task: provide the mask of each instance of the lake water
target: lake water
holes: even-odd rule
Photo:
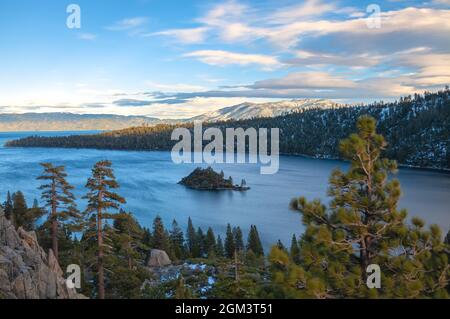
[[[180,179],[190,173],[196,166],[188,164],[176,165],[171,162],[170,152],[149,152],[61,149],[29,148],[3,148],[4,141],[34,134],[32,133],[0,133],[0,198],[3,203],[7,191],[21,190],[26,196],[29,203],[40,196],[37,189],[39,182],[36,178],[41,172],[40,162],[51,162],[57,165],[65,165],[69,182],[76,186],[75,193],[79,199],[86,192],[84,185],[94,163],[102,159],[111,160],[118,180],[121,186],[119,193],[127,199],[124,209],[133,212],[142,225],[150,226],[155,216],[159,214],[168,227],[174,217],[184,229],[190,215],[195,225],[205,229],[209,226],[223,236],[228,223],[241,226],[245,235],[252,224],[257,226],[266,249],[279,239],[288,245],[293,233],[300,234],[303,230],[301,216],[288,209],[289,202],[294,197],[302,195],[310,199],[320,198],[327,202],[326,192],[330,173],[336,167],[347,168],[347,163],[334,160],[321,160],[290,156],[281,156],[280,161],[280,171],[275,175],[260,175],[259,166],[254,164],[234,164],[214,165],[215,170],[223,169],[226,176],[231,175],[236,182],[244,178],[252,189],[247,192],[206,192],[191,190],[177,184]],[[429,223],[439,224],[445,233],[450,229],[450,175],[433,171],[406,169],[401,169],[398,174],[403,192],[400,207],[409,209],[409,216],[420,216]],[[71,132],[57,132],[45,133],[39,132],[38,135],[67,135]],[[79,208],[84,208],[86,202],[79,200]]]

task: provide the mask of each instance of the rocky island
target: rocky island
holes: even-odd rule
[[[247,185],[245,180],[242,180],[240,185],[234,184],[231,176],[225,180],[223,171],[220,173],[215,172],[211,167],[209,167],[205,169],[200,168],[196,168],[192,173],[182,179],[179,183],[180,184],[193,189],[202,190],[225,190],[246,191],[250,189]]]

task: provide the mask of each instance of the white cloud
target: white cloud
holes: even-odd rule
[[[407,8],[402,10],[383,12],[381,14],[381,28],[377,29],[372,29],[367,26],[367,22],[370,17],[344,20],[326,20],[302,21],[286,24],[280,27],[267,29],[264,35],[269,41],[280,47],[289,48],[296,45],[305,37],[314,37],[318,38],[327,35],[333,35],[337,37],[345,37],[351,39],[353,44],[357,47],[362,46],[367,46],[374,42],[382,48],[382,43],[384,40],[393,41],[392,39],[396,39],[402,42],[402,37],[406,35],[410,38],[416,37],[415,41],[427,41],[426,36],[432,37],[429,39],[435,39],[438,34],[444,35],[450,33],[450,10],[423,9],[413,8]],[[390,47],[388,42],[384,47]],[[335,44],[339,45],[338,39]],[[435,44],[439,45],[438,40]]]
[[[324,89],[347,88],[352,88],[356,87],[355,82],[346,79],[340,76],[334,75],[324,72],[295,72],[297,73],[292,73],[282,78],[258,81],[248,87],[255,89],[275,89],[279,90],[288,89]]]
[[[333,2],[329,1],[325,2],[321,0],[307,0],[302,3],[297,5],[283,8],[276,11],[273,15],[269,17],[270,23],[283,24],[290,23],[298,21],[301,19],[303,20],[323,15],[325,13],[336,10],[336,6]]]
[[[198,85],[187,84],[181,83],[159,83],[151,81],[146,81],[145,84],[146,85],[148,89],[155,91],[174,92],[187,92],[185,91],[194,92],[204,91],[208,88]]]
[[[94,34],[90,33],[82,33],[78,35],[78,38],[82,40],[92,41],[96,39],[98,37]]]
[[[257,54],[248,54],[231,52],[219,50],[201,50],[184,54],[185,57],[192,57],[197,59],[202,62],[210,65],[223,66],[236,64],[239,65],[259,65],[266,69],[271,69],[279,67],[281,65],[277,58],[272,56]]]
[[[450,0],[433,0],[432,2],[433,4],[444,5],[450,5]]]
[[[206,27],[197,27],[199,28],[178,29],[174,29],[157,32],[151,33],[144,36],[167,36],[172,37],[176,40],[184,44],[200,43],[205,40],[206,34],[209,29]]]
[[[148,18],[144,17],[134,17],[132,18],[128,18],[118,21],[112,25],[105,28],[111,31],[125,31],[137,28],[142,26],[146,24],[148,20]]]
[[[217,5],[210,10],[206,15],[198,20],[200,23],[213,26],[221,26],[224,24],[224,20],[232,21],[236,21],[245,15],[249,8],[245,5],[241,3],[234,1],[229,1],[224,3]]]
[[[316,52],[303,50],[295,51],[295,57],[293,58],[287,59],[283,62],[287,64],[308,66],[325,65],[334,65],[354,67],[369,67],[374,66],[380,63],[383,58],[383,56],[372,54],[365,53],[359,54],[347,55],[349,54],[341,55],[331,53],[321,52]]]

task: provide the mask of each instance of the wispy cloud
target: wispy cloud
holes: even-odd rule
[[[337,9],[335,4],[333,1],[311,0],[307,0],[302,3],[292,6],[286,7],[276,10],[274,14],[268,17],[269,23],[279,24],[283,24],[297,22],[301,20],[309,19],[320,16],[331,11],[335,11]]]
[[[245,66],[248,65],[257,65],[261,66],[265,69],[271,69],[276,68],[281,66],[281,64],[276,57],[268,56],[269,55],[253,54],[238,53],[219,50],[201,50],[184,54],[185,57],[192,57],[197,59],[202,62],[210,65],[223,66],[236,64]]]
[[[178,29],[174,29],[157,32],[150,33],[143,36],[166,36],[171,37],[177,41],[186,44],[201,43],[205,41],[206,35],[207,31],[208,33],[209,28],[205,27],[197,27],[199,28]]]
[[[247,86],[248,88],[255,89],[275,89],[279,90],[300,89],[327,89],[348,88],[352,88],[356,87],[355,82],[344,78],[342,76],[334,75],[324,72],[296,72],[281,78],[257,81],[252,85]]]
[[[131,18],[126,18],[122,20],[116,22],[112,25],[106,27],[107,30],[114,31],[127,31],[141,27],[147,23],[148,22],[148,18],[144,17],[135,17]]]
[[[203,86],[190,84],[180,83],[171,83],[173,84],[165,83],[159,83],[152,81],[146,81],[145,83],[148,88],[155,91],[173,92],[188,91],[195,92],[208,90],[204,87]]]
[[[97,37],[97,35],[90,33],[82,33],[78,35],[78,38],[82,40],[91,41],[95,40]]]

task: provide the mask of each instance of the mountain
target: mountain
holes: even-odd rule
[[[324,109],[332,108],[340,105],[327,99],[299,99],[301,100],[296,100],[261,103],[252,103],[248,102],[224,108],[191,118],[190,121],[195,120],[199,120],[205,122],[212,122],[232,120],[243,120],[255,118],[269,117],[274,117],[291,113],[296,112],[319,108]]]
[[[85,299],[86,297],[76,292],[75,289],[68,288],[61,269],[51,250],[48,255],[44,251],[39,245],[34,232],[28,232],[20,228],[16,230],[9,220],[7,220],[1,207],[0,210],[0,299]]]
[[[0,132],[19,131],[71,131],[94,130],[110,130],[121,129],[134,126],[142,126],[155,124],[160,122],[160,119],[142,116],[126,116],[103,114],[98,115],[94,114],[53,113],[26,113],[24,114],[0,114]]]
[[[355,125],[359,116],[370,115],[376,119],[378,132],[386,138],[388,145],[385,154],[389,158],[397,160],[400,164],[418,167],[450,170],[450,91],[447,87],[445,90],[432,93],[427,92],[422,95],[407,96],[391,103],[380,102],[367,105],[309,109],[303,112],[294,112],[276,117],[208,123],[203,124],[203,128],[215,127],[221,129],[225,137],[226,128],[280,128],[280,152],[284,154],[298,154],[321,158],[339,158],[339,141],[355,131]],[[43,147],[86,148],[130,150],[171,150],[176,142],[170,139],[174,129],[181,126],[193,131],[193,123],[179,123],[175,125],[164,124],[146,127],[138,127],[92,135],[60,137],[40,137],[34,136],[7,142],[6,147]]]
[[[244,103],[224,108],[191,118],[178,120],[162,120],[155,118],[143,116],[126,116],[107,114],[85,114],[63,113],[35,113],[13,114],[0,114],[0,132],[21,131],[77,131],[100,130],[118,130],[130,127],[144,126],[148,126],[165,123],[170,124],[191,122],[195,120],[200,120],[206,122],[211,122],[231,120],[237,120],[266,117],[273,117],[295,112],[316,108],[326,109],[339,105],[331,101],[319,99],[305,99],[303,100],[298,100],[263,103]]]

